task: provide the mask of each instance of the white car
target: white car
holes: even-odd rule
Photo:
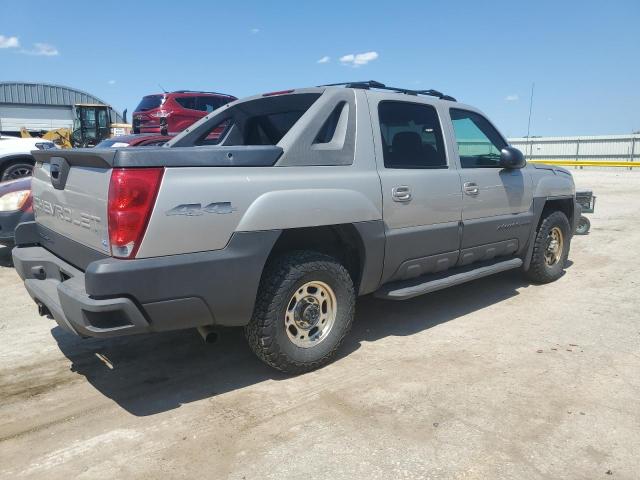
[[[34,159],[30,152],[37,149],[42,150],[57,148],[53,142],[39,138],[22,138],[6,136],[0,136],[0,181],[11,180],[31,175],[34,163]]]

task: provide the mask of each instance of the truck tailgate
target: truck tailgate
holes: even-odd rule
[[[107,216],[107,204],[111,171],[110,165],[106,162],[97,161],[95,153],[88,153],[83,157],[82,151],[53,152],[48,155],[36,154],[36,166],[33,174],[32,185],[34,213],[37,224],[65,237],[104,254],[109,254],[109,248]]]

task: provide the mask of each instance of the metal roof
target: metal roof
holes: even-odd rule
[[[59,105],[70,106],[83,103],[109,105],[108,103],[84,91],[60,85],[30,82],[0,82],[0,103],[11,104],[34,105]],[[114,111],[119,122],[121,120],[121,115]]]

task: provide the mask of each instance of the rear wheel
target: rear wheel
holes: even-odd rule
[[[33,169],[33,164],[29,163],[26,160],[14,162],[5,167],[0,178],[1,181],[13,180],[16,179],[31,176]]]
[[[262,279],[253,316],[245,331],[249,344],[258,357],[267,364],[281,371],[294,374],[306,372],[320,367],[331,361],[352,324],[355,307],[355,293],[352,280],[345,267],[332,257],[309,251],[297,251],[282,256],[267,266]]]
[[[529,279],[537,283],[548,283],[556,280],[562,276],[564,269],[565,263],[568,257],[570,240],[570,227],[568,219],[563,212],[557,211],[551,213],[543,219],[536,235],[531,262],[526,274]]]

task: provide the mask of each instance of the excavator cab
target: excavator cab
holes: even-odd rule
[[[72,144],[76,147],[92,147],[101,141],[111,136],[111,119],[109,106],[97,104],[77,104],[74,106],[75,114],[72,136]]]

